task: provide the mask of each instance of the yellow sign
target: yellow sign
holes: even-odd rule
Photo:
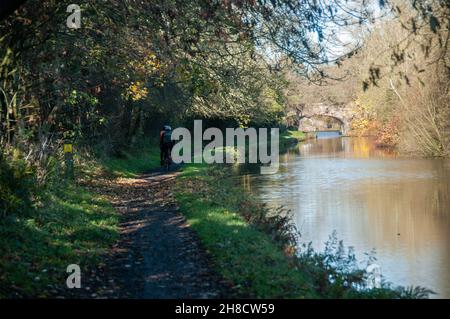
[[[72,153],[73,151],[73,145],[71,144],[64,144],[64,153]]]

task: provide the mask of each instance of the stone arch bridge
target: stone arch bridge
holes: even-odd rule
[[[293,108],[287,115],[289,124],[297,126],[299,130],[308,131],[312,131],[302,126],[302,120],[306,118],[321,117],[330,117],[338,121],[341,125],[341,131],[343,135],[347,135],[350,129],[351,122],[355,115],[355,111],[351,103],[344,104],[311,103],[313,104],[301,104]]]

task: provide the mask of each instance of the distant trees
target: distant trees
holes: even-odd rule
[[[443,1],[409,2],[395,1],[395,18],[378,24],[367,37],[359,61],[363,61],[370,68],[365,72],[360,72],[360,77],[363,81],[363,90],[359,95],[359,102],[376,113],[376,117],[380,122],[380,142],[384,144],[394,144],[404,151],[430,156],[444,156],[450,154],[450,126],[449,72],[450,62],[448,53],[449,45],[449,11]]]

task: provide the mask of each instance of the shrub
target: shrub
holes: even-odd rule
[[[30,167],[17,151],[14,151],[10,154],[5,154],[2,149],[0,153],[0,213],[3,218],[9,215],[16,214],[24,214],[30,208],[33,194],[35,189],[35,173],[32,167]]]

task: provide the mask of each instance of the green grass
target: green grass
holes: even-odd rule
[[[66,185],[50,192],[46,192],[40,208],[34,208],[25,216],[9,216],[0,222],[0,249],[2,253],[0,261],[0,297],[11,297],[16,295],[27,297],[44,297],[49,295],[49,291],[56,289],[64,289],[67,276],[66,269],[69,264],[79,264],[82,271],[87,271],[98,262],[101,256],[118,237],[118,216],[110,203],[100,196],[90,193],[83,188],[72,185]]]
[[[280,143],[279,141],[280,151],[282,152],[286,150],[290,147],[298,143],[306,140],[306,135],[305,133],[301,131],[291,130],[285,130],[280,133]]]
[[[104,157],[99,160],[103,168],[117,177],[133,178],[146,171],[156,168],[160,166],[160,151],[158,141],[150,140],[141,143],[130,150],[123,152],[121,157]]]
[[[230,185],[222,185],[223,189],[207,190],[196,189],[193,193],[189,191],[189,183],[205,180],[212,177],[207,175],[207,166],[189,165],[184,168],[179,180],[176,195],[181,210],[194,230],[198,233],[203,243],[212,255],[218,271],[222,276],[235,284],[244,295],[261,298],[305,298],[316,297],[308,279],[304,274],[298,271],[279,245],[278,245],[265,233],[248,224],[237,212],[233,205],[217,199],[209,192],[227,192]],[[231,196],[235,199],[235,193]]]
[[[282,144],[286,142],[298,142],[303,141],[306,139],[306,135],[305,133],[301,131],[291,130],[287,130],[280,133],[280,143]]]

